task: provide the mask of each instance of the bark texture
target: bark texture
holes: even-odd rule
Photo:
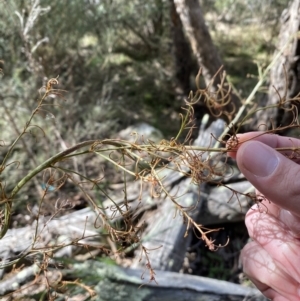
[[[217,91],[222,83],[222,74],[224,73],[219,71],[223,68],[223,64],[219,54],[213,42],[205,22],[201,8],[198,0],[174,0],[177,12],[179,15],[194,54],[196,56],[199,66],[202,70],[202,74],[206,85],[208,85],[212,91]],[[231,101],[224,107],[224,111],[231,112],[235,109],[239,108],[240,104],[240,101],[237,96],[230,92]],[[220,117],[224,119],[226,122],[230,121],[228,114],[221,114]],[[229,88],[225,81],[222,85],[224,93],[224,95]]]
[[[295,0],[290,3],[289,7],[283,11],[281,18],[281,28],[279,36],[277,49],[275,52],[274,57],[278,52],[282,51],[282,55],[280,57],[275,63],[271,70],[269,92],[268,96],[259,106],[267,106],[277,104],[280,99],[292,99],[300,93],[300,45],[298,32],[300,28],[300,0]],[[260,125],[264,124],[270,128],[271,123],[277,127],[291,124],[293,116],[287,110],[275,108],[262,111],[257,114],[254,128],[256,128]],[[300,107],[296,102],[292,103]]]
[[[198,0],[174,0],[175,6],[176,4],[176,9],[180,17],[194,53],[197,58],[199,64],[203,69],[203,75],[207,84],[213,77],[218,71],[222,65],[222,61],[216,48],[214,45],[204,19],[200,5]],[[216,84],[220,83],[217,76],[215,83]]]
[[[174,0],[170,0],[170,13],[172,24],[172,29],[173,51],[175,67],[175,76],[180,89],[181,94],[184,94],[185,98],[189,93],[191,88],[190,83],[190,77],[192,73],[193,68],[193,64],[192,53],[190,45],[187,40],[184,33],[183,26],[182,22],[178,13],[175,5]]]

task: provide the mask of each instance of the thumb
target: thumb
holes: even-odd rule
[[[244,143],[238,148],[236,159],[237,159],[238,167],[245,176],[266,198],[282,208],[288,210],[292,213],[300,216],[300,186],[298,181],[300,180],[300,167],[298,164],[287,158],[269,146],[261,142],[253,140]]]

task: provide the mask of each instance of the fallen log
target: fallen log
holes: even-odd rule
[[[69,269],[61,270],[62,282],[67,278],[69,283],[79,278],[85,283],[85,287],[89,287],[90,291],[94,291],[96,295],[92,300],[107,301],[117,301],[121,300],[136,301],[180,301],[184,300],[189,301],[248,301],[252,300],[261,301],[267,301],[257,289],[214,279],[171,272],[163,271],[156,271],[155,276],[155,280],[149,281],[147,271],[139,269],[123,268],[118,266],[92,260],[71,265]],[[14,298],[30,296],[44,289],[41,281],[41,289],[24,289],[35,283],[31,280],[38,274],[38,266],[34,265],[25,269],[20,273],[0,283],[0,295],[4,296],[8,293],[13,292],[12,297]],[[76,296],[83,293],[84,289],[80,286],[75,289],[74,286],[65,286],[63,297],[68,296],[68,300],[77,300]],[[47,268],[49,274],[53,272],[59,273],[56,269]]]
[[[185,235],[191,231],[192,227],[187,232],[187,224],[172,202],[169,198],[164,196],[156,200],[157,208],[152,211],[146,211],[142,220],[147,226],[142,237],[142,246],[148,250],[154,250],[147,255],[152,267],[156,270],[173,271],[178,272],[182,267],[183,261],[190,243],[191,235]],[[189,178],[182,177],[179,181],[175,182],[170,191],[170,196],[176,196],[176,201],[184,208],[193,208],[193,210],[189,210],[189,216],[201,225],[206,226],[220,224],[225,222],[242,221],[246,212],[249,207],[247,197],[243,196],[233,195],[231,191],[224,187],[207,183],[202,183],[198,185],[193,184]],[[212,135],[216,137],[220,136],[225,126],[223,121],[219,119],[211,123],[207,129],[203,127],[200,131],[197,141],[197,145],[207,147],[213,143]],[[236,173],[231,181],[239,181],[236,183],[231,183],[229,186],[242,193],[247,191],[251,186],[249,182],[245,181],[241,181],[240,172]],[[141,257],[142,252],[139,248],[135,253],[135,259],[132,267],[143,268],[147,263],[147,257]],[[225,160],[221,156],[215,160]],[[204,151],[203,158],[208,155]]]
[[[97,300],[106,301],[128,300],[133,301],[180,301],[184,300],[189,301],[230,301],[244,301],[249,300],[264,301],[266,300],[257,289],[243,286],[219,280],[165,271],[156,271],[155,277],[155,281],[149,281],[147,275],[144,270],[138,269],[123,268],[118,266],[106,265],[102,263],[93,261],[88,261],[84,263],[75,264],[71,270],[63,271],[64,276],[68,275],[74,278],[77,272],[87,277],[93,278],[94,289],[98,295]]]

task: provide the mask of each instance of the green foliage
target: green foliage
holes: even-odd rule
[[[214,12],[218,15],[223,18],[223,20],[231,23],[240,24],[238,25],[253,23],[261,23],[267,25],[274,24],[278,23],[276,21],[284,9],[286,8],[290,1],[288,0],[269,0],[265,1],[257,0],[202,0],[202,5],[206,13],[207,12]]]
[[[0,121],[1,128],[5,128],[0,137],[8,144],[12,137],[20,131],[24,125],[27,117],[35,107],[40,94],[39,90],[51,78],[59,76],[59,80],[66,92],[65,101],[56,101],[56,105],[50,110],[41,110],[36,124],[45,129],[45,135],[34,128],[30,130],[32,137],[25,142],[33,153],[21,155],[15,150],[13,160],[24,162],[22,172],[18,171],[18,176],[22,176],[31,168],[30,161],[41,162],[49,157],[49,151],[60,150],[63,144],[70,145],[87,139],[106,138],[113,135],[119,130],[139,120],[148,121],[156,126],[161,125],[165,132],[170,133],[170,129],[165,128],[159,121],[162,115],[169,116],[174,108],[178,108],[182,105],[173,101],[174,97],[169,46],[168,8],[165,1],[154,1],[145,5],[139,1],[129,1],[125,6],[123,1],[101,1],[101,3],[89,1],[17,1],[1,2],[0,57],[4,62],[4,76],[1,83],[0,94],[5,102],[5,107],[0,108],[1,115],[7,117]],[[5,111],[11,112],[10,118]],[[8,178],[8,187],[12,181]],[[30,160],[24,160],[29,155]]]
[[[218,48],[224,62],[225,68],[230,77],[231,82],[237,89],[243,97],[246,97],[251,91],[257,80],[257,64],[262,65],[267,65],[271,60],[275,49],[280,23],[278,21],[283,11],[288,6],[289,0],[264,1],[256,0],[240,0],[236,1],[232,0],[219,0],[215,1],[205,0],[201,2],[205,15],[206,20],[213,36],[214,41]]]

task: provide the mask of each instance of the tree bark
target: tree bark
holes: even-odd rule
[[[175,77],[180,90],[180,94],[182,94],[186,97],[189,93],[191,89],[190,81],[190,77],[192,73],[193,67],[193,63],[191,47],[186,39],[183,28],[183,25],[179,16],[176,10],[176,7],[174,3],[174,0],[170,0],[170,13],[172,24],[172,32],[173,48],[173,52],[175,64]]]
[[[205,22],[200,5],[198,0],[174,0],[175,5],[188,38],[192,49],[202,70],[202,74],[206,85],[210,85],[211,90],[217,91],[222,82],[222,72],[220,72],[223,66],[222,61],[212,39]],[[234,108],[237,109],[240,105],[240,101],[237,96],[232,93],[230,94],[231,100],[223,109],[228,112],[232,112]],[[219,116],[226,121],[230,121],[230,116],[226,116],[226,113]],[[226,85],[226,79],[224,84],[222,84],[224,90],[229,89]]]
[[[206,82],[207,83],[212,80],[213,77],[218,71],[222,66],[222,62],[220,57],[210,35],[207,27],[205,23],[200,5],[198,0],[174,0],[175,5],[178,13],[180,17],[189,40],[193,51],[197,59],[199,64],[203,69],[203,75]],[[216,78],[215,84],[218,84],[218,78]]]
[[[296,97],[300,92],[300,43],[297,35],[300,28],[300,0],[294,0],[287,9],[284,10],[281,17],[281,27],[277,49],[275,52],[274,56],[281,50],[282,54],[271,69],[269,91],[267,101],[260,103],[260,106],[269,106],[279,103],[280,99],[290,99]],[[270,109],[261,111],[256,115],[255,128],[263,124],[270,128],[271,124],[276,127],[289,125],[292,121],[293,115],[286,110],[277,107]],[[299,104],[296,102],[292,103],[299,108]],[[287,132],[283,130],[282,134],[287,134]]]

